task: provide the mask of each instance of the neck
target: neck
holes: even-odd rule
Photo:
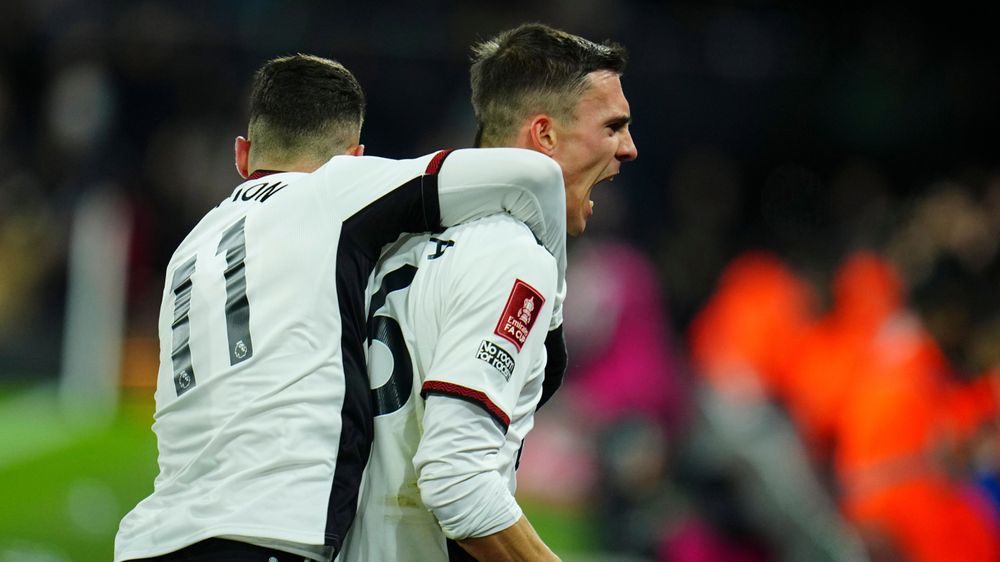
[[[475,146],[479,148],[532,148],[529,143],[519,137],[515,137],[505,141],[487,140],[482,140]]]

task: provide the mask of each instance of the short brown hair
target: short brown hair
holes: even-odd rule
[[[360,85],[351,72],[338,62],[311,55],[298,54],[269,60],[256,73],[251,91],[249,129],[248,134],[253,148],[271,160],[286,161],[305,155],[323,161],[357,143],[359,139],[365,111],[365,97]]]
[[[593,71],[606,70],[621,74],[626,66],[627,55],[623,46],[607,41],[598,44],[578,36],[538,23],[530,23],[500,33],[494,38],[474,45],[471,72],[472,102],[479,127],[477,144],[499,145],[507,143],[522,120],[536,113],[548,113],[560,118],[572,119],[574,106],[588,86],[587,76]]]

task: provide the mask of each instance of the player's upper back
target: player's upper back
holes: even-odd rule
[[[348,252],[376,253],[384,240],[365,241],[366,232],[348,231],[352,240],[344,241],[345,225],[363,209],[376,205],[406,207],[398,216],[421,214],[413,199],[385,195],[406,182],[420,182],[431,156],[410,160],[393,160],[371,157],[337,156],[313,173],[282,172],[258,174],[238,186],[200,221],[176,250],[168,267],[160,323],[161,353],[161,377],[156,399],[160,407],[173,401],[207,375],[273,361],[293,361],[319,352],[332,353],[341,331],[337,297],[337,258],[349,258]],[[173,385],[164,384],[164,376],[175,378]]]

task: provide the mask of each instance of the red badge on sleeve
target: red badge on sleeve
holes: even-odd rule
[[[519,352],[526,340],[545,301],[544,297],[536,289],[517,278],[506,305],[495,330],[496,334],[506,339],[515,345]]]

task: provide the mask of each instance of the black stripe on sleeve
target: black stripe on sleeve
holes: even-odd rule
[[[369,258],[376,260],[383,246],[394,241],[403,233],[433,232],[442,229],[438,185],[438,172],[450,151],[440,151],[430,162],[423,175],[414,178],[363,208],[345,222],[341,238],[348,238],[350,251],[361,251]]]
[[[425,174],[421,178],[421,192],[425,221],[426,231],[437,232],[442,230],[438,184],[438,175],[445,159],[451,154],[452,150],[441,150],[432,159],[425,170]]]

